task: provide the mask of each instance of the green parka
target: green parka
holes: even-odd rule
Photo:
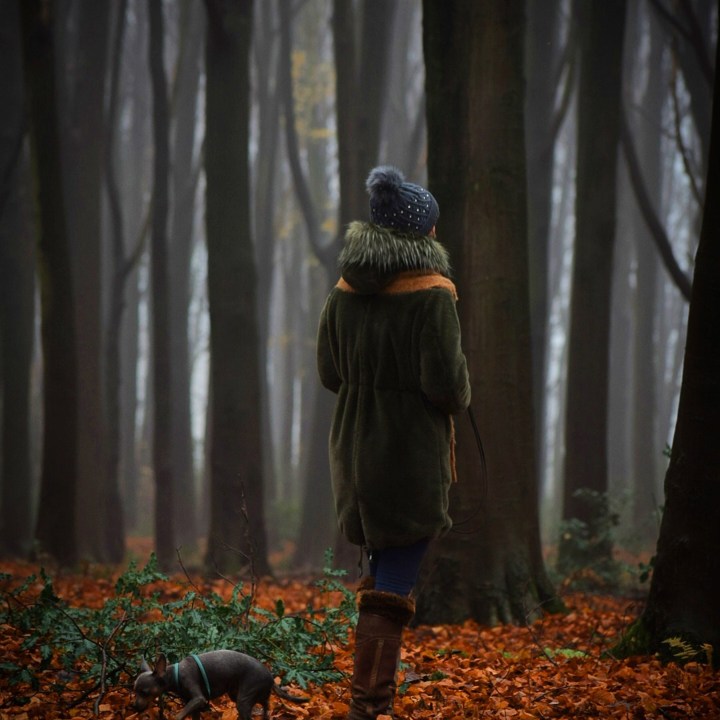
[[[402,546],[444,534],[452,525],[448,512],[448,490],[453,477],[454,434],[451,415],[466,410],[470,400],[470,387],[455,304],[454,287],[446,278],[450,271],[447,251],[435,238],[406,235],[369,223],[354,222],[349,226],[339,261],[342,279],[329,295],[321,315],[317,346],[317,365],[322,384],[338,395],[331,427],[329,450],[332,482],[339,527],[350,542],[374,549]],[[439,287],[431,287],[436,277]]]

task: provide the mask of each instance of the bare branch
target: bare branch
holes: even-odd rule
[[[700,25],[690,3],[685,0],[681,0],[680,5],[690,27],[683,25],[673,13],[668,10],[660,0],[649,0],[661,21],[677,36],[683,39],[693,50],[697,58],[698,64],[703,75],[709,86],[712,87],[714,75],[712,66],[703,37]]]
[[[652,205],[651,201],[648,195],[624,109],[621,113],[621,141],[633,189],[641,212],[652,237],[659,251],[664,264],[670,276],[686,300],[690,301],[691,281],[678,264],[675,258],[670,240]]]
[[[697,183],[695,175],[691,166],[691,160],[689,151],[684,142],[681,129],[681,115],[677,90],[677,64],[674,52],[673,55],[673,61],[672,76],[670,84],[670,92],[672,100],[675,132],[675,140],[682,159],[684,168],[689,181],[692,192],[700,208],[703,204],[702,195]]]

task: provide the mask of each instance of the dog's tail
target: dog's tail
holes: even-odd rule
[[[272,690],[277,696],[283,699],[293,703],[305,703],[309,702],[309,698],[295,695],[291,694],[279,685],[273,683]]]

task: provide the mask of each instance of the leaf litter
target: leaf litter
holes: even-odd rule
[[[575,593],[563,597],[568,613],[544,616],[528,627],[512,626],[482,627],[472,620],[459,625],[422,626],[405,630],[394,712],[394,720],[483,720],[539,720],[561,718],[644,720],[720,720],[720,674],[701,663],[663,664],[655,656],[615,660],[607,653],[642,609],[641,603],[621,597]],[[37,674],[40,682],[36,689],[24,688],[25,703],[17,705],[18,686],[11,686],[3,670],[3,664],[27,662],[21,634],[8,624],[0,626],[0,720],[13,718],[18,720],[84,718],[153,720],[160,717],[158,706],[139,715],[131,707],[133,678],[77,703],[85,690],[74,678],[58,683],[59,670],[51,665]],[[333,647],[335,668],[343,674],[343,680],[292,691],[310,697],[307,705],[295,705],[273,698],[271,717],[275,720],[343,720],[349,709],[352,656],[352,633],[348,643]],[[99,572],[60,575],[54,584],[58,594],[73,605],[98,608],[115,589],[109,570],[104,578]],[[286,612],[301,612],[315,601],[316,591],[311,581],[289,580],[257,583],[256,603],[271,609],[281,599]],[[201,715],[206,720],[235,720],[237,713],[230,699],[217,700]],[[19,580],[39,570],[24,563],[2,563],[0,570]],[[188,591],[188,577],[171,577],[163,591],[170,597],[179,597]],[[167,697],[164,716],[171,717],[180,710],[180,701]],[[31,658],[41,667],[42,657]],[[220,581],[214,591],[222,592]]]

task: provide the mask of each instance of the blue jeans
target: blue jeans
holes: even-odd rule
[[[416,584],[418,573],[429,544],[429,539],[426,538],[410,546],[385,548],[381,550],[368,550],[370,575],[375,578],[375,590],[393,593],[404,596],[408,596]]]

